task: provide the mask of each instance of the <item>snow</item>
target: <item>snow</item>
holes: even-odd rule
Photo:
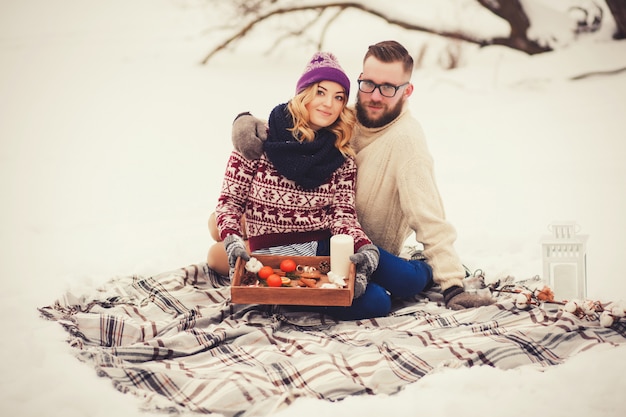
[[[111,383],[72,356],[65,331],[56,323],[41,320],[35,308],[50,304],[68,288],[89,287],[118,275],[158,273],[202,261],[211,242],[205,223],[215,204],[230,144],[230,126],[234,115],[245,110],[265,116],[274,105],[289,98],[305,59],[313,52],[286,42],[266,57],[272,43],[261,38],[220,54],[210,66],[198,65],[216,39],[204,32],[212,10],[202,1],[132,0],[4,0],[0,6],[0,190],[3,202],[0,212],[2,301],[0,309],[2,319],[0,409],[6,416],[145,416],[138,399],[116,392]],[[576,42],[553,54],[529,57],[500,48],[466,51],[466,68],[444,73],[431,67],[416,72],[411,107],[424,126],[435,161],[439,185],[449,218],[459,232],[457,249],[470,268],[482,268],[492,280],[510,274],[520,279],[542,273],[540,242],[553,220],[574,220],[588,236],[588,297],[605,301],[626,300],[626,282],[622,279],[621,262],[626,249],[626,211],[623,118],[626,113],[626,73],[571,79],[590,72],[619,70],[626,67],[626,44],[603,39]],[[356,416],[433,414],[438,415],[492,415],[495,406],[508,416],[522,416],[533,410],[557,416],[622,416],[624,409],[625,348],[604,348],[582,353],[562,365],[539,372],[528,368],[505,371],[491,368],[446,369],[424,378],[395,396],[355,397],[336,403],[302,399],[278,414],[285,416],[333,415]],[[336,52],[345,69],[356,77],[367,44],[394,37],[413,46],[414,38],[369,21],[367,35],[355,29],[364,21],[352,21],[351,37],[330,35],[327,49]]]

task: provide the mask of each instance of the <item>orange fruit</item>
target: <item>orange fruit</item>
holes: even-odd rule
[[[259,278],[266,280],[270,275],[274,274],[274,269],[270,266],[264,266],[258,271],[257,276],[258,274]]]
[[[273,274],[266,278],[267,285],[270,287],[278,287],[282,286],[282,278],[277,274]]]
[[[291,259],[286,259],[280,262],[280,269],[285,272],[287,273],[295,271],[297,266],[295,262]]]

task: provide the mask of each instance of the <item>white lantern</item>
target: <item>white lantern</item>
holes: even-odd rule
[[[573,222],[556,222],[549,225],[552,235],[542,238],[543,267],[544,279],[547,279],[556,297],[566,300],[586,298],[587,287],[586,278],[586,247],[587,235],[578,235],[578,226]]]

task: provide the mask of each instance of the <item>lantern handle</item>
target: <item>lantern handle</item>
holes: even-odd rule
[[[571,236],[578,234],[581,230],[581,226],[576,222],[554,222],[548,225],[547,228],[555,237],[563,237],[563,227],[571,228]]]

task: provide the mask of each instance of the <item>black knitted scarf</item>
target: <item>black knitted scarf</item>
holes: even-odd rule
[[[288,129],[293,128],[293,120],[286,104],[280,104],[273,109],[269,118],[269,128],[268,137],[264,144],[264,150],[268,158],[276,168],[280,174],[292,180],[305,189],[311,189],[319,186],[326,182],[336,170],[343,164],[345,157],[335,146],[336,137],[332,132],[326,129],[318,130],[314,140],[310,142],[300,142],[296,140]]]

